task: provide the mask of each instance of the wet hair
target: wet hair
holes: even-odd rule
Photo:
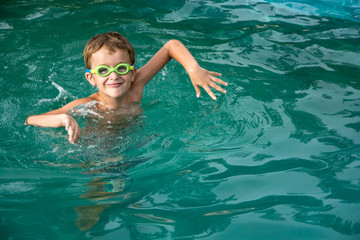
[[[91,63],[90,60],[92,55],[103,47],[106,47],[112,53],[119,49],[122,50],[128,51],[128,52],[130,59],[131,64],[132,66],[135,62],[135,51],[131,44],[125,37],[120,34],[116,32],[109,32],[105,33],[96,35],[89,40],[84,49],[83,54],[85,64],[88,69],[92,68],[91,67]]]

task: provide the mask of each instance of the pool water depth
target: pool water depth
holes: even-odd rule
[[[359,1],[307,1],[303,0],[173,1],[42,1],[1,1],[0,6],[0,110],[0,239],[356,239],[360,238],[360,17]],[[86,43],[94,34],[117,30],[129,39],[136,51],[136,67],[142,67],[169,39],[177,39],[184,43],[203,68],[222,73],[222,80],[229,82],[226,95],[216,93],[218,100],[213,102],[204,90],[198,99],[187,74],[179,63],[172,61],[145,87],[140,116],[130,116],[94,110],[92,105],[80,106],[71,113],[81,126],[81,140],[75,145],[68,143],[65,129],[46,129],[23,125],[26,117],[56,109],[75,99],[85,97],[97,91],[86,81],[82,52]]]

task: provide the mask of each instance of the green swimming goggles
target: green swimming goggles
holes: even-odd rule
[[[116,73],[120,75],[124,75],[128,73],[130,70],[134,70],[136,66],[130,65],[127,63],[121,63],[112,68],[106,65],[100,65],[96,67],[93,69],[86,69],[86,72],[93,73],[97,74],[98,76],[105,77],[109,75],[113,72],[115,71]]]

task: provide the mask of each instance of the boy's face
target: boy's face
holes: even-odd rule
[[[94,73],[86,73],[86,77],[90,84],[97,87],[100,93],[104,96],[112,98],[118,98],[122,96],[127,93],[135,77],[136,69],[135,69],[123,75],[118,75],[115,71],[110,73],[108,76],[104,77],[99,76]],[[99,51],[95,52],[91,57],[91,67],[92,69],[100,65],[106,65],[113,68],[120,63],[127,63],[131,65],[130,58],[128,52],[124,50],[118,49],[114,52],[110,52],[106,47],[102,47]]]

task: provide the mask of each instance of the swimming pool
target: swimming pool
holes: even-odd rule
[[[3,239],[250,239],[356,239],[360,237],[360,107],[360,22],[360,7],[358,1],[318,1],[312,5],[309,1],[190,1],[78,1],[63,1],[1,2],[0,26],[1,62],[0,87],[0,197],[1,215],[0,234]],[[95,91],[85,79],[82,52],[87,40],[95,34],[113,30],[122,33],[131,41],[136,51],[136,65],[141,68],[166,41],[176,38],[182,41],[203,67],[223,73],[222,79],[229,82],[226,95],[217,94],[219,100],[213,101],[203,92],[198,100],[185,71],[178,62],[171,62],[146,87],[142,103],[143,115],[104,124],[85,109],[81,109],[76,117],[82,127],[82,138],[77,145],[68,144],[65,130],[36,128],[23,125],[26,116],[57,108],[74,99],[87,96]]]

